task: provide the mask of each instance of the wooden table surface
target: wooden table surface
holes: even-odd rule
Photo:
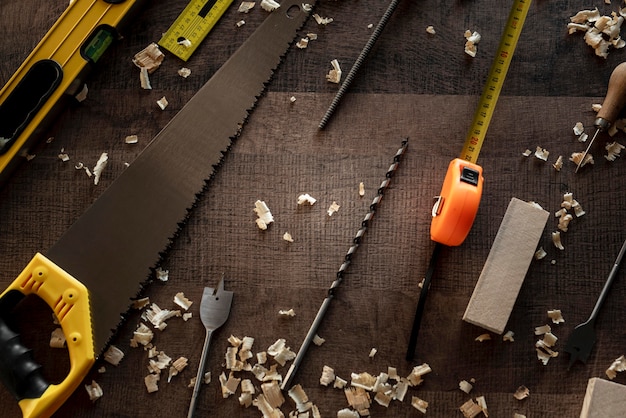
[[[589,316],[624,238],[626,167],[622,158],[610,163],[602,157],[608,136],[602,134],[592,152],[597,162],[575,174],[569,155],[583,149],[571,128],[580,120],[592,131],[594,103],[601,103],[610,73],[625,57],[623,50],[611,50],[607,59],[597,57],[579,34],[567,35],[568,18],[583,9],[597,7],[606,15],[619,9],[619,1],[535,0],[531,8],[479,160],[486,179],[481,205],[471,233],[461,246],[442,250],[429,294],[415,361],[404,358],[419,290],[434,244],[429,238],[430,212],[450,160],[459,154],[508,15],[511,1],[402,1],[325,130],[316,127],[339,86],[325,80],[332,59],[337,59],[346,75],[389,3],[383,0],[319,0],[314,11],[335,21],[323,27],[310,18],[299,34],[318,33],[306,49],[291,48],[216,175],[158,266],[170,272],[168,282],[153,281],[142,293],[161,308],[174,309],[173,296],[182,291],[192,302],[192,320],[171,319],[164,331],[155,330],[154,345],[172,358],[187,357],[190,365],[169,382],[163,375],[156,393],[147,393],[143,378],[149,373],[147,351],[130,347],[130,338],[141,321],[141,312],[131,311],[112,342],[126,354],[118,367],[99,361],[55,417],[185,417],[205,333],[197,311],[204,286],[214,286],[222,275],[235,296],[228,322],[214,335],[207,367],[213,379],[201,392],[196,416],[262,416],[256,407],[242,408],[235,395],[223,399],[217,377],[224,371],[228,336],[253,337],[255,354],[283,337],[294,352],[298,349],[402,140],[409,137],[409,147],[318,333],[326,342],[309,350],[296,379],[325,418],[348,406],[343,391],[318,384],[324,364],[345,379],[361,371],[376,375],[394,366],[405,377],[416,364],[428,363],[432,369],[421,386],[410,389],[404,402],[393,401],[387,409],[373,401],[370,411],[373,417],[422,416],[409,404],[413,395],[429,402],[427,417],[460,417],[459,407],[469,399],[484,395],[491,417],[512,417],[515,412],[531,417],[578,417],[589,377],[603,377],[610,363],[625,352],[626,283],[621,272],[596,322],[598,340],[587,364],[567,368],[569,357],[562,351],[573,328]],[[162,65],[151,77],[153,90],[141,90],[133,55],[160,37],[186,5],[185,0],[151,1],[136,19],[122,41],[112,46],[88,79],[88,99],[63,113],[45,136],[55,138],[34,150],[35,159],[21,165],[0,193],[0,285],[7,286],[36,252],[47,249],[108,186],[268,15],[258,5],[247,15],[238,14],[236,1],[187,64],[168,53]],[[475,338],[486,331],[461,320],[511,197],[535,201],[551,213],[558,211],[565,192],[571,192],[587,212],[563,234],[564,250],[555,249],[550,237],[558,222],[550,215],[540,243],[549,255],[532,262],[507,326],[516,336],[511,344],[493,333],[490,341],[476,343]],[[0,5],[0,81],[4,84],[62,12],[68,1],[5,0]],[[32,346],[50,381],[60,381],[68,370],[66,350],[47,348],[53,325],[49,310],[38,300],[28,300],[18,309],[25,343]],[[551,323],[560,356],[543,365],[535,354],[534,327]],[[74,167],[79,161],[92,167],[102,152],[108,152],[109,162],[98,185]],[[258,229],[253,210],[256,199],[266,201],[276,220],[265,232]],[[464,30],[482,34],[476,58],[464,54]],[[0,401],[3,416],[21,416],[15,399],[2,387]],[[92,403],[83,386],[95,379],[105,394]],[[539,146],[551,152],[547,162],[521,154]],[[561,309],[566,323],[553,325],[546,314],[549,309]],[[316,205],[299,207],[295,201],[304,192],[318,199]],[[529,388],[530,396],[520,402],[512,395],[521,384]],[[458,381],[476,379],[470,395],[458,390]],[[296,408],[288,397],[281,409],[286,416]],[[163,112],[154,102],[165,95],[170,104]],[[325,212],[334,200],[341,208],[330,218]],[[560,154],[566,162],[560,172],[551,166]],[[138,145],[124,144],[125,136],[138,134]],[[193,71],[185,80],[176,71],[184,65]],[[282,317],[278,310],[294,309],[296,317]],[[57,158],[62,149],[71,158],[66,163]],[[365,184],[365,197],[357,194],[360,181]],[[293,235],[293,244],[282,239],[285,231]],[[626,384],[626,375],[619,374],[614,381]],[[254,379],[250,373],[238,372],[235,376]],[[625,144],[624,132],[614,138]],[[425,32],[432,24],[436,35]],[[277,370],[284,375],[288,365]]]

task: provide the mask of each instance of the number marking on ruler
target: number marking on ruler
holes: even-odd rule
[[[202,41],[213,28],[233,1],[234,0],[191,0],[172,25],[159,41],[158,44],[186,62]]]
[[[460,156],[464,160],[475,163],[485,138],[487,130],[494,112],[496,103],[500,93],[518,41],[532,0],[515,0],[516,4],[511,9],[495,58],[493,62],[485,85],[470,129]]]

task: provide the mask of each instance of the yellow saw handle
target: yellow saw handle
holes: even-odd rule
[[[55,412],[79,385],[95,361],[95,352],[88,290],[83,284],[71,276],[43,255],[38,253],[22,272],[0,296],[0,376],[4,385],[16,398],[25,418],[48,417]],[[40,371],[42,366],[36,363],[30,350],[21,343],[18,333],[8,324],[13,309],[27,294],[39,296],[53,311],[60,324],[66,338],[70,361],[70,372],[60,384],[50,384],[43,377]]]

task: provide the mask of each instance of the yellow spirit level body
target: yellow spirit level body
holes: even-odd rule
[[[145,0],[75,0],[68,7],[0,91],[0,187],[4,184],[11,173],[24,159],[65,105],[68,98],[73,97],[82,90],[87,73],[112,43],[120,36],[118,30],[127,23]]]

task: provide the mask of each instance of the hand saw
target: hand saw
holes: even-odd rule
[[[38,253],[15,280],[0,296],[0,372],[3,382],[16,398],[25,417],[49,416],[67,399],[106,347],[123,314],[128,311],[132,298],[137,296],[142,285],[176,233],[179,226],[214,172],[275,70],[308,16],[310,8],[295,0],[285,0],[257,29],[154,139],[150,144],[45,254]],[[11,321],[11,312],[26,295],[36,295],[49,305],[59,321],[66,337],[71,369],[60,385],[52,385],[44,380],[39,366],[28,349],[23,346]]]
[[[422,286],[416,310],[406,355],[406,360],[413,361],[422,316],[431,279],[434,274],[436,262],[442,246],[457,246],[462,244],[471,229],[479,207],[484,181],[482,168],[475,163],[485,138],[498,99],[532,0],[514,0],[495,56],[493,61],[460,156],[450,162],[441,191],[433,207],[430,234],[432,240],[436,243]]]
[[[46,128],[53,122],[69,99],[80,93],[89,70],[95,65],[110,45],[120,37],[119,29],[126,25],[145,0],[74,0],[68,7],[5,85],[0,92],[0,187],[4,184],[11,173],[25,158],[31,149],[45,132]]]

